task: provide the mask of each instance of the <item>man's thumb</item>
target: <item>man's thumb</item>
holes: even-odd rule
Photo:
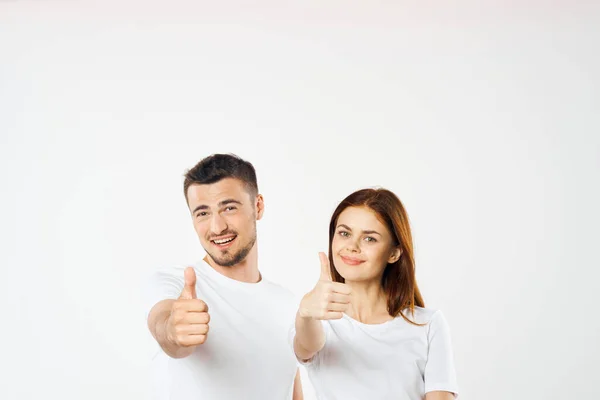
[[[187,267],[184,272],[184,278],[185,280],[184,287],[180,296],[180,299],[197,299],[196,292],[196,275],[193,267]]]
[[[320,278],[321,280],[332,281],[330,265],[329,260],[327,256],[324,252],[319,252],[319,256],[321,265],[321,273]]]

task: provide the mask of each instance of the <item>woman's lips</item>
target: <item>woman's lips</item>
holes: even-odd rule
[[[342,260],[345,264],[355,266],[360,264],[364,262],[364,260],[362,260],[355,258],[350,257],[340,256]]]

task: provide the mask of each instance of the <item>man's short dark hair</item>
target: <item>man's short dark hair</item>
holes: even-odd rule
[[[201,160],[192,168],[185,173],[184,186],[184,194],[187,201],[187,192],[189,187],[193,184],[212,184],[226,178],[234,178],[238,179],[244,183],[248,192],[253,196],[258,195],[258,188],[256,174],[254,167],[251,163],[233,154],[213,154]]]

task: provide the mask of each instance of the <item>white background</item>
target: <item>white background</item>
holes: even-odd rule
[[[451,327],[458,377],[464,400],[597,398],[594,382],[599,377],[598,256],[600,141],[600,8],[589,2],[490,3],[453,6],[382,2],[227,3],[203,2],[43,2],[0,1],[0,215],[1,399],[146,399],[149,394],[149,361],[153,346],[143,318],[142,283],[158,267],[197,261],[203,254],[191,224],[182,191],[182,174],[202,157],[217,152],[233,152],[254,163],[267,209],[259,226],[259,263],[264,275],[301,295],[312,287],[319,274],[318,251],[326,250],[328,218],[339,200],[358,188],[380,185],[395,191],[407,206],[414,230],[418,280],[428,307],[443,309]],[[303,371],[305,398],[315,397]]]

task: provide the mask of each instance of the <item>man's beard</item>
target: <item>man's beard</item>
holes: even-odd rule
[[[222,257],[217,257],[213,254],[205,249],[205,250],[216,264],[222,267],[231,267],[243,261],[247,256],[252,249],[256,242],[257,235],[256,234],[256,230],[254,230],[254,234],[250,240],[247,245],[240,249],[234,254],[230,254],[226,252]]]

